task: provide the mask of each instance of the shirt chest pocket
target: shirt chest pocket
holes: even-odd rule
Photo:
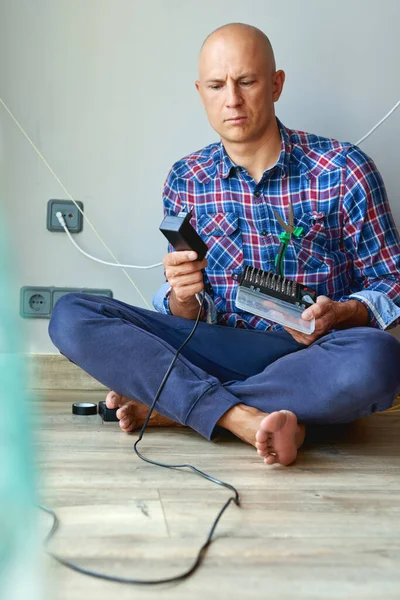
[[[207,255],[208,265],[208,270],[213,271],[227,271],[232,272],[241,268],[243,261],[243,247],[238,215],[233,212],[227,212],[223,213],[211,213],[203,214],[198,216],[198,232],[209,248]]]
[[[324,223],[325,213],[313,211],[309,213],[304,214],[298,222],[298,224],[304,227],[304,234],[298,238],[292,238],[295,251],[300,267],[306,271],[312,271],[321,269],[326,271],[330,257],[329,256],[329,242]]]

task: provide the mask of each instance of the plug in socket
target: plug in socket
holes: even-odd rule
[[[64,232],[64,231],[56,216],[57,211],[62,213],[69,231],[72,233],[77,233],[83,230],[83,216],[73,202],[68,200],[53,200],[48,200],[47,209],[47,230],[54,232]],[[77,204],[83,211],[83,203],[78,200]]]

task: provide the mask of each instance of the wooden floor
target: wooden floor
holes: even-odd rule
[[[230,506],[218,528],[217,537],[199,570],[188,580],[175,584],[155,586],[129,586],[92,579],[70,571],[52,562],[49,571],[55,600],[165,599],[172,600],[208,599],[262,599],[319,600],[328,599],[400,599],[400,412],[374,416],[342,429],[325,428],[312,432],[293,467],[265,466],[252,448],[226,434],[212,444],[188,429],[151,429],[145,435],[141,448],[143,454],[164,462],[187,461],[238,488],[242,507]],[[229,492],[187,472],[165,470],[142,462],[132,453],[136,434],[124,435],[116,423],[102,423],[100,416],[80,417],[71,415],[71,401],[103,400],[102,392],[58,392],[37,398],[36,408],[40,501],[55,509],[61,521],[61,527],[51,546],[55,552],[83,566],[126,577],[157,578],[174,575],[188,568]],[[45,531],[50,522],[44,515],[41,519]]]

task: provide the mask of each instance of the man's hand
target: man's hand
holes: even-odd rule
[[[198,261],[196,252],[190,251],[177,251],[169,253],[164,257],[163,262],[165,269],[165,275],[171,287],[171,294],[169,298],[169,304],[170,310],[173,315],[189,319],[196,319],[199,307],[197,300],[195,296],[203,289],[204,285],[202,270],[207,266],[207,260]]]
[[[341,329],[359,326],[365,326],[369,324],[369,314],[367,309],[360,301],[353,299],[343,302],[335,302],[325,296],[318,296],[316,303],[302,312],[302,318],[305,320],[310,320],[315,317],[315,329],[313,334],[306,334],[289,328],[285,328],[297,342],[307,345],[311,344],[332,329]]]

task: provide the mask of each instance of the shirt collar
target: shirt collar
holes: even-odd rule
[[[282,173],[282,176],[286,176],[288,173],[292,150],[292,144],[290,140],[290,136],[288,131],[278,118],[277,121],[280,130],[281,136],[281,149],[279,157],[275,167],[280,169]]]
[[[281,169],[282,176],[286,176],[288,172],[291,152],[292,150],[292,145],[290,141],[290,137],[288,131],[278,118],[277,121],[281,136],[281,150],[278,159],[273,168]],[[221,140],[220,145],[220,161],[218,166],[219,174],[222,178],[226,178],[231,174],[231,170],[239,167],[231,159],[227,153]]]
[[[238,168],[237,166],[231,159],[227,153],[223,144],[221,140],[220,145],[220,154],[219,173],[222,178],[227,178],[230,174],[232,169]]]

